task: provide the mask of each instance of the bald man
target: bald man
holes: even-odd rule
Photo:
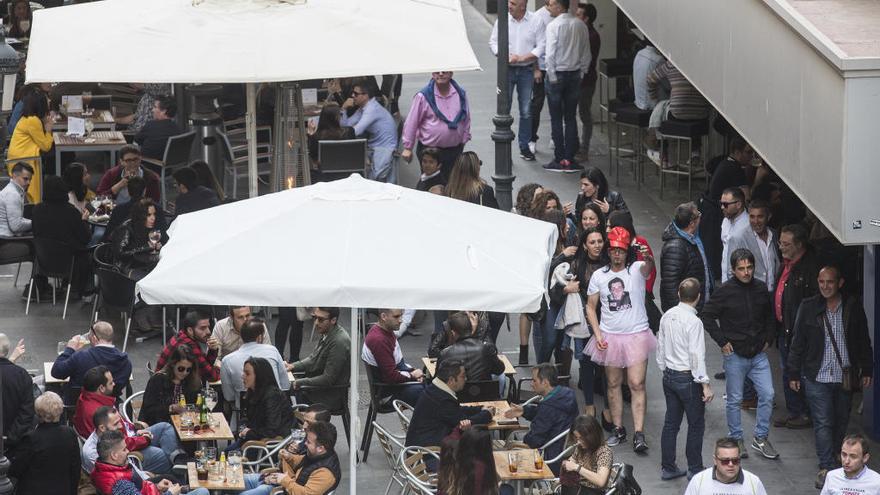
[[[103,365],[109,369],[116,385],[114,395],[118,396],[128,385],[132,370],[132,364],[127,354],[118,350],[113,343],[114,334],[113,327],[105,321],[96,321],[86,334],[71,337],[65,349],[57,358],[51,370],[52,376],[58,379],[70,379],[65,391],[65,404],[75,404],[79,393],[85,373],[92,368]]]

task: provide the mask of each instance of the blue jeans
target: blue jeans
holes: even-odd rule
[[[812,415],[814,430],[816,451],[819,462],[820,469],[835,469],[838,460],[835,455],[841,445],[846,432],[850,414],[852,401],[852,392],[844,391],[840,383],[821,383],[802,377],[803,390]]]
[[[532,132],[532,118],[530,112],[530,107],[534,78],[533,70],[531,65],[527,66],[509,66],[508,79],[509,85],[507,110],[509,114],[512,105],[514,88],[516,87],[519,113],[519,120],[517,136],[520,149],[528,149],[528,145]]]
[[[774,396],[771,369],[766,353],[761,352],[752,358],[746,358],[733,353],[724,356],[723,364],[726,375],[726,391],[727,395],[726,412],[729,431],[729,436],[739,440],[743,438],[743,433],[741,423],[741,405],[744,383],[747,376],[752,380],[758,395],[757,420],[754,432],[755,437],[767,437],[769,432],[769,424]]]
[[[260,474],[245,474],[244,477],[246,491],[242,492],[242,495],[269,495],[270,493],[276,486],[267,484],[262,484],[260,480]]]
[[[397,148],[385,147],[375,147],[370,150],[372,161],[372,167],[370,171],[369,179],[375,180],[381,182],[397,184],[397,168],[394,153]]]
[[[584,395],[585,406],[594,405],[594,390],[593,386],[595,378],[595,374],[596,366],[587,355],[583,355],[583,350],[590,338],[572,338],[564,334],[561,348],[568,348],[572,339],[574,342],[574,354],[573,358],[578,360],[579,366],[579,386]]]
[[[579,146],[578,136],[577,109],[580,92],[581,71],[568,71],[566,72],[557,72],[557,81],[546,83],[548,104],[551,120],[551,134],[555,146],[554,151],[556,162],[564,159],[573,160]]]
[[[143,470],[155,473],[170,473],[172,466],[172,457],[180,448],[176,432],[171,424],[166,422],[161,422],[146,428],[152,435],[151,445],[140,451],[143,456]]]
[[[789,345],[783,331],[781,332],[778,339],[778,345],[780,353],[780,363],[786,408],[790,417],[800,417],[808,414],[806,403],[804,397],[804,388],[799,392],[794,391],[786,385],[793,379],[798,379],[798,377],[789,376],[785,368],[789,353]]]
[[[561,343],[564,332],[555,328],[556,319],[561,308],[554,305],[550,304],[544,318],[539,327],[541,334],[540,348],[536,346],[536,351],[541,350],[537,355],[537,364],[550,362],[554,351]]]
[[[661,437],[661,468],[670,471],[677,470],[676,460],[676,441],[682,419],[686,414],[688,426],[686,446],[686,455],[689,473],[697,473],[703,469],[701,449],[705,427],[705,404],[702,399],[702,386],[694,381],[690,371],[677,371],[666,369],[663,374],[663,387],[666,403],[666,411],[664,424]]]

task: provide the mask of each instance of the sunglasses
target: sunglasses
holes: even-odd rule
[[[188,373],[192,371],[192,367],[185,367],[180,366],[176,367],[177,372],[184,373]]]
[[[727,207],[741,202],[739,201],[733,201],[731,202],[720,202],[720,206],[723,208],[727,208]]]
[[[723,465],[727,465],[736,466],[740,464],[740,459],[739,457],[731,458],[720,458],[716,456],[715,457],[716,460]]]

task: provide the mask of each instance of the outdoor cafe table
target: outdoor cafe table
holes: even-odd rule
[[[504,363],[504,375],[515,375],[516,371],[514,367],[505,354],[500,354],[499,352],[498,356],[500,360]],[[422,361],[427,371],[429,376],[434,376],[435,372],[437,358],[423,357]]]
[[[208,480],[199,480],[197,474],[196,462],[187,462],[187,470],[189,485],[191,489],[200,488],[205,488],[212,492],[217,491],[244,491],[245,487],[243,469],[241,465],[237,468],[238,472],[237,478],[235,483],[230,483],[227,479],[221,482],[217,482]]]
[[[532,449],[523,449],[521,450],[497,451],[493,452],[496,469],[499,478],[502,482],[506,482],[512,484],[517,495],[522,495],[524,492],[524,485],[526,481],[550,480],[555,478],[554,474],[549,468],[545,462],[540,470],[535,468],[534,463],[536,450]],[[518,461],[516,464],[517,469],[515,473],[509,471],[508,454],[516,454]]]
[[[188,435],[181,429],[181,415],[175,414],[171,416],[172,422],[181,441],[196,441],[203,442],[224,440],[231,441],[235,439],[226,419],[222,413],[211,413],[214,425],[211,430],[205,433],[201,432]]]
[[[460,405],[470,407],[478,407],[485,408],[490,406],[495,408],[495,413],[490,423],[489,422],[486,426],[489,431],[499,430],[509,431],[527,429],[521,425],[518,418],[504,418],[504,412],[511,408],[508,401],[502,400],[495,401],[486,401],[466,403]]]
[[[115,166],[117,151],[126,144],[125,138],[121,132],[117,131],[94,131],[86,137],[79,137],[69,136],[62,132],[53,132],[53,137],[57,164],[61,164],[61,152],[85,152],[90,151],[109,152],[111,156],[111,164]]]
[[[82,113],[71,113],[70,116],[80,118],[84,118],[92,122],[95,130],[106,130],[115,131],[116,122],[112,114],[109,110],[95,110],[91,115],[83,116]],[[68,124],[68,120],[67,116],[63,115],[54,125],[54,128],[60,130],[67,130]]]

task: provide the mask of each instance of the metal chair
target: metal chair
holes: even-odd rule
[[[163,210],[167,205],[166,195],[166,182],[168,177],[177,169],[185,167],[189,164],[191,158],[193,143],[196,136],[195,130],[178,135],[169,137],[167,141],[162,160],[158,160],[144,157],[142,160],[143,165],[148,169],[156,173],[160,176],[160,200]]]
[[[95,322],[98,317],[97,308],[106,308],[121,312],[125,328],[125,335],[122,351],[125,352],[129,335],[132,315],[134,310],[135,298],[135,281],[121,273],[107,268],[100,267],[96,270],[100,289],[97,296],[100,302],[96,303]]]
[[[353,173],[358,173],[368,178],[367,148],[366,139],[352,139],[348,140],[323,140],[318,142],[318,153],[319,169],[323,177],[331,176],[337,178],[341,178]]]
[[[392,405],[400,421],[403,433],[407,433],[411,420],[412,416],[414,413],[414,407],[403,401],[396,399],[392,401]]]
[[[370,394],[370,404],[362,438],[361,450],[363,451],[363,462],[367,461],[373,430],[373,423],[376,419],[378,414],[382,414],[394,412],[394,408],[387,399],[396,389],[419,382],[409,382],[393,384],[384,383],[378,380],[378,368],[365,363],[364,364],[367,370],[367,375]]]
[[[501,397],[499,380],[470,381],[465,383],[464,388],[457,394],[461,402],[465,403],[500,400]]]
[[[231,142],[229,136],[225,133],[218,133],[217,135],[226,165],[225,170],[232,175],[232,198],[237,198],[238,171],[239,167],[248,167],[248,155],[247,144],[234,146]],[[257,158],[258,164],[264,164],[269,166],[262,170],[258,170],[258,176],[271,176],[272,170],[273,150],[271,128],[265,127],[257,129]],[[225,176],[217,179],[222,182],[225,190],[229,190],[225,183]],[[245,176],[249,175],[245,172]]]
[[[68,305],[75,264],[75,253],[72,247],[62,242],[52,239],[36,237],[33,239],[35,251],[35,260],[29,287],[25,314],[29,314],[29,308],[34,287],[34,276],[38,274],[55,279],[55,287],[62,286],[64,277],[68,278],[67,288],[62,318],[65,319]],[[52,292],[53,305],[56,305],[56,294],[53,287]]]
[[[28,253],[20,256],[12,256],[4,258],[0,258],[0,265],[6,265],[17,264],[16,273],[14,279],[14,287],[17,287],[17,284],[21,269],[21,264],[24,262],[34,262],[32,242],[33,238],[30,236],[23,236],[21,237],[15,237],[11,238],[7,237],[0,237],[0,245],[13,242],[25,243],[29,246]]]
[[[509,396],[514,398],[513,402],[520,403],[522,400],[522,383],[535,381],[530,377],[525,377],[518,380],[515,385],[515,389],[510,391]],[[561,385],[565,384],[567,385],[571,378],[570,374],[570,367],[567,374],[560,373],[557,377],[557,383]],[[562,363],[554,363],[558,370],[562,370]],[[528,404],[531,401],[527,401]]]
[[[343,385],[317,386],[300,386],[299,390],[303,391],[314,390],[323,390],[334,389],[345,390],[344,398],[342,407],[339,409],[330,410],[329,413],[333,416],[340,416],[342,420],[345,432],[346,439],[348,444],[351,445],[350,432],[350,425],[351,421],[349,408],[348,405],[348,391],[350,387],[347,383]]]
[[[393,483],[397,483],[403,491],[406,487],[406,476],[399,463],[399,454],[405,447],[403,444],[404,438],[393,434],[389,432],[375,421],[373,426],[380,444],[392,471],[388,484],[385,491],[385,495],[388,495]]]
[[[273,439],[262,441],[249,441],[242,445],[242,465],[243,471],[246,467],[251,473],[259,472],[263,466],[274,468],[276,467],[276,458],[279,451],[289,445],[293,440],[293,432],[283,439]],[[249,458],[246,454],[251,451],[262,453],[256,460],[244,460]]]
[[[403,448],[399,455],[399,465],[406,478],[407,485],[403,493],[406,494],[413,490],[420,494],[436,494],[437,488],[437,478],[436,474],[429,472],[425,460],[426,457],[432,457],[439,464],[439,454],[425,447],[413,446]]]
[[[130,417],[128,412],[130,409],[133,410],[132,402],[137,398],[142,398],[144,394],[144,391],[140,391],[133,394],[129,395],[121,405],[121,413],[124,419],[130,423],[136,422]]]

